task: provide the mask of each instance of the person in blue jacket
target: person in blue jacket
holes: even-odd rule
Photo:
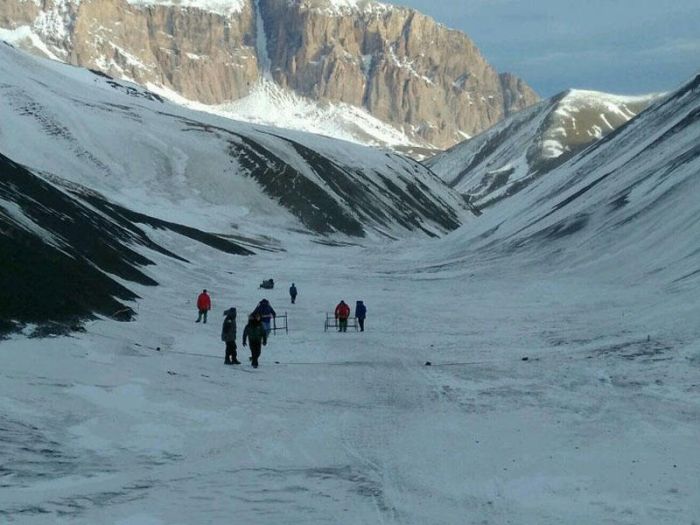
[[[355,314],[361,332],[364,332],[364,322],[366,317],[367,309],[362,300],[356,301]]]
[[[272,328],[271,325],[272,320],[276,317],[276,312],[272,307],[267,299],[262,299],[258,305],[253,312],[254,316],[256,314],[260,315],[265,332],[267,338]]]

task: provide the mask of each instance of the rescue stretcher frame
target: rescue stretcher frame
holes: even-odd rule
[[[326,313],[326,318],[324,324],[324,332],[326,332],[331,328],[339,328],[338,319],[336,319],[334,314]],[[356,317],[349,317],[347,327],[350,328],[355,328],[355,332],[359,330],[359,325]]]

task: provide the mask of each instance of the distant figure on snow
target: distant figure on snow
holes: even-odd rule
[[[249,316],[248,323],[244,329],[242,343],[244,347],[246,346],[248,341],[250,343],[251,359],[252,367],[257,368],[258,366],[258,360],[261,354],[261,345],[263,346],[267,344],[267,334],[262,323],[260,314],[254,313]]]
[[[224,312],[225,318],[223,322],[221,337],[222,341],[226,343],[225,356],[225,364],[241,364],[237,359],[237,353],[236,338],[237,334],[236,319],[236,308],[232,307]]]
[[[270,334],[271,328],[271,323],[272,319],[276,318],[276,312],[272,307],[267,299],[262,299],[258,305],[253,312],[253,314],[259,314],[261,318],[263,326],[266,332],[266,336]]]
[[[362,300],[356,301],[355,314],[361,332],[364,332],[364,322],[366,317],[367,309]]]
[[[297,289],[294,283],[292,283],[291,288],[290,286],[289,292],[291,299],[291,303],[294,304],[298,293]]]
[[[350,315],[350,308],[342,299],[336,307],[335,312],[335,317],[338,322],[338,332],[346,332],[347,330],[348,319]]]
[[[198,323],[203,320],[203,324],[207,322],[207,314],[211,307],[211,300],[205,288],[202,293],[198,297],[197,302],[197,306],[199,314],[196,323]]]

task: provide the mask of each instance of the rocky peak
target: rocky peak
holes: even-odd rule
[[[161,86],[191,100],[207,104],[219,104],[246,97],[265,73],[283,88],[322,103],[343,103],[362,108],[373,116],[399,129],[417,143],[445,148],[486,129],[508,115],[537,101],[537,95],[521,80],[511,74],[498,74],[486,61],[471,40],[461,32],[451,30],[415,10],[362,0],[7,0],[0,5],[0,27],[25,37],[26,47],[61,60],[141,83]]]

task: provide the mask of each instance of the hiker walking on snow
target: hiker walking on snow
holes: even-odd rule
[[[364,332],[364,323],[366,316],[367,309],[362,300],[356,301],[355,314],[361,332]]]
[[[258,305],[253,312],[253,314],[259,314],[264,328],[266,333],[266,337],[268,336],[271,330],[271,323],[274,318],[276,318],[276,314],[274,310],[267,299],[262,299]]]
[[[291,288],[290,286],[289,292],[291,299],[291,303],[294,304],[297,296],[297,289],[294,283],[292,283]]]
[[[338,332],[346,332],[347,330],[348,319],[350,315],[350,308],[342,299],[336,307],[335,312],[335,317],[338,322]]]
[[[237,359],[237,354],[236,337],[237,333],[236,322],[236,308],[230,308],[224,312],[225,318],[223,322],[221,338],[226,344],[225,355],[225,364],[241,364]]]
[[[267,334],[262,323],[260,314],[254,313],[249,316],[248,323],[244,329],[242,343],[244,347],[246,346],[249,341],[250,345],[252,367],[257,368],[258,366],[258,360],[261,354],[261,345],[264,346],[267,344]]]
[[[211,307],[211,300],[205,288],[202,293],[198,297],[197,302],[197,306],[199,314],[196,323],[198,323],[203,320],[203,324],[207,322],[207,314]]]

